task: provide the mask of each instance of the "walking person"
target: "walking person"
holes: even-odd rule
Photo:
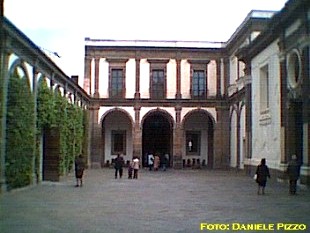
[[[296,194],[297,184],[297,180],[299,179],[300,173],[300,164],[297,160],[297,156],[294,154],[293,153],[291,160],[292,161],[289,161],[287,169],[287,173],[289,178],[289,192],[291,195],[295,195]]]
[[[272,177],[270,175],[268,166],[266,164],[266,160],[264,157],[261,161],[261,162],[257,167],[256,174],[257,176],[256,181],[258,184],[258,189],[257,193],[258,195],[260,194],[260,190],[262,190],[262,194],[264,195],[265,193],[265,189],[267,181],[267,176],[268,178]]]
[[[76,182],[76,186],[74,187],[82,187],[83,185],[83,175],[85,167],[84,159],[83,158],[82,154],[80,154],[77,158],[76,156],[75,163],[75,172]]]
[[[133,160],[133,170],[134,174],[133,175],[133,179],[138,179],[138,174],[139,168],[140,164],[139,166],[139,161],[138,157],[135,157]]]
[[[119,178],[122,178],[123,172],[124,161],[123,157],[119,154],[118,154],[116,159],[114,161],[115,175],[115,179],[117,179],[119,173]]]

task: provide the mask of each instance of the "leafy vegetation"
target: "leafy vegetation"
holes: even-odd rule
[[[36,110],[35,107],[34,97],[30,89],[29,83],[26,78],[22,78],[16,73],[9,79],[8,98],[7,126],[6,163],[6,177],[7,185],[9,190],[15,188],[26,186],[35,181],[33,175],[35,174],[38,180],[40,171],[41,157],[41,139],[46,129],[57,128],[60,130],[60,145],[59,152],[60,160],[59,167],[60,175],[64,175],[71,171],[75,156],[83,151],[83,146],[87,146],[86,132],[84,129],[87,125],[87,113],[79,107],[69,102],[66,98],[62,96],[59,90],[52,91],[48,86],[45,79],[40,79],[38,83],[37,101]]]

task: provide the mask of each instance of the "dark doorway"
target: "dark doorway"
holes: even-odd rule
[[[46,181],[59,181],[60,177],[59,165],[60,161],[60,133],[58,128],[55,128],[51,129],[46,129],[44,130],[43,141],[43,180]]]
[[[291,145],[290,146],[290,155],[292,154],[296,154],[299,161],[302,162],[303,160],[302,156],[303,152],[303,115],[302,102],[294,101],[295,102],[291,102],[291,109],[290,118],[291,116],[290,123],[290,136],[289,140]]]
[[[171,155],[172,149],[171,151],[172,139],[172,129],[171,125],[169,121],[165,115],[161,113],[153,113],[145,119],[143,124],[142,139],[142,151],[143,155],[142,164],[143,166],[147,166],[147,154],[151,153],[155,155],[157,152],[160,156],[164,156],[167,152],[171,160]],[[170,160],[169,162],[168,164],[170,164]]]

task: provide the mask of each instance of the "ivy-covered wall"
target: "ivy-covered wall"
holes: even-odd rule
[[[30,90],[29,84],[26,78],[20,78],[16,71],[10,78],[8,89],[7,114],[6,151],[6,168],[5,170],[7,186],[8,190],[28,185],[32,182],[33,168],[33,160],[35,145],[34,146],[35,138],[35,131],[36,129],[34,119],[34,98]]]
[[[40,177],[40,169],[42,162],[41,149],[42,137],[44,130],[57,127],[60,131],[60,160],[59,167],[60,175],[64,175],[71,171],[75,157],[76,156],[86,150],[81,147],[87,146],[87,135],[84,129],[87,128],[87,111],[69,102],[66,98],[62,96],[58,90],[52,91],[48,86],[45,79],[40,79],[38,83],[36,119],[35,116],[35,106],[34,98],[26,78],[22,78],[16,73],[9,79],[7,123],[6,163],[6,180],[8,190],[28,185]]]

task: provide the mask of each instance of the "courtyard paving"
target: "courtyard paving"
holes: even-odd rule
[[[75,182],[73,173],[59,183],[43,182],[38,185],[0,195],[0,233],[7,233],[77,233],[81,232],[85,233],[152,232],[157,233],[182,232],[187,233],[198,232],[268,232],[285,232],[282,223],[302,224],[297,232],[310,232],[310,189],[300,187],[296,196],[289,196],[287,183],[281,183],[271,180],[267,183],[266,195],[256,195],[257,186],[253,179],[242,172],[214,170],[192,170],[192,169],[151,172],[147,170],[140,170],[139,180],[128,180],[125,172],[125,178],[114,180],[114,169],[90,169],[85,171],[85,185],[80,188],[74,188]],[[251,226],[255,223],[256,231],[243,228]],[[201,231],[201,223],[208,223],[214,225],[204,225],[203,231]]]

